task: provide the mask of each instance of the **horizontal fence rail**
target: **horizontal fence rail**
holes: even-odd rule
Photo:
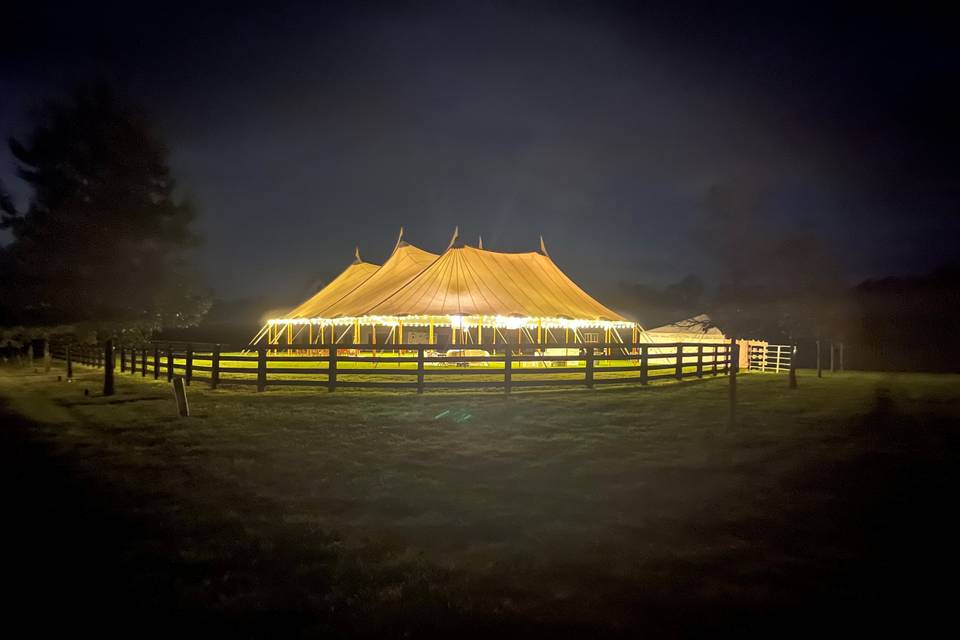
[[[294,345],[229,348],[221,345],[154,342],[146,344],[121,344],[105,349],[103,345],[60,344],[51,346],[51,357],[65,361],[69,378],[74,364],[103,368],[107,360],[122,374],[172,381],[178,375],[188,384],[201,381],[215,388],[221,385],[250,385],[263,392],[269,387],[297,386],[322,388],[332,392],[340,388],[409,389],[421,393],[428,388],[493,388],[507,393],[520,388],[634,384],[645,385],[657,381],[694,379],[729,374],[738,348],[728,343],[598,343],[567,346],[525,344],[521,347],[501,344],[455,346],[430,344],[350,345]]]

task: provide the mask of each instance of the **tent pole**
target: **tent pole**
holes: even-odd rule
[[[429,322],[428,341],[432,346],[435,342],[434,337],[434,322],[433,317],[430,317]]]

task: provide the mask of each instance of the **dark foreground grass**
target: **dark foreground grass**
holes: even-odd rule
[[[157,635],[188,631],[242,637],[350,634],[375,636],[616,635],[727,632],[790,635],[932,624],[951,600],[957,565],[952,511],[958,482],[958,376],[843,374],[819,380],[803,372],[798,390],[788,391],[785,376],[753,374],[741,377],[739,420],[733,429],[726,425],[726,379],[662,387],[516,394],[392,394],[369,392],[270,391],[189,389],[194,418],[178,419],[167,383],[119,376],[117,397],[98,398],[100,372],[81,373],[75,383],[55,382],[56,374],[1,372],[6,579],[16,590],[5,602],[13,620],[26,619],[35,631],[92,628],[108,634]]]

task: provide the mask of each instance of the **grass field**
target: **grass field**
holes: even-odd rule
[[[185,628],[226,636],[311,636],[341,631],[370,636],[613,635],[778,632],[855,630],[930,623],[952,597],[938,582],[957,568],[952,510],[957,479],[960,376],[839,374],[820,380],[802,371],[799,390],[788,391],[785,376],[752,374],[740,377],[738,423],[726,425],[727,378],[654,387],[494,394],[343,392],[190,388],[192,418],[177,419],[168,383],[119,375],[117,396],[98,398],[102,373],[79,367],[76,382],[56,382],[57,374],[2,370],[4,484],[9,578],[19,586],[10,611],[63,610],[69,616],[30,617],[34,630],[90,623],[105,631],[163,635]]]

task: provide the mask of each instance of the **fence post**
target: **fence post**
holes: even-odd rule
[[[840,341],[839,346],[839,370],[841,373],[844,372],[844,343]]]
[[[191,385],[193,362],[193,353],[192,346],[188,344],[186,348],[185,361],[185,368],[184,381],[187,386]]]
[[[682,380],[683,376],[683,367],[684,351],[684,347],[682,343],[677,345],[677,351],[675,367],[675,376],[677,380]]]
[[[422,345],[417,347],[417,393],[423,393],[424,389],[424,348]]]
[[[126,370],[126,366],[125,355],[126,355],[125,348],[122,343],[119,348],[120,372],[125,374]]]
[[[166,359],[167,381],[172,383],[174,371],[174,357],[173,350],[172,346],[168,344],[166,351]]]
[[[211,358],[211,376],[210,383],[211,389],[217,389],[219,381],[220,367],[220,359],[221,345],[215,343]]]
[[[141,349],[141,376],[145,377],[147,373],[147,350],[144,345]]]
[[[43,340],[43,352],[44,366],[45,372],[49,372],[51,365],[51,356],[49,338],[45,337]]]
[[[258,350],[257,375],[257,391],[261,392],[265,391],[266,384],[267,370],[266,349],[261,346]]]
[[[507,394],[511,393],[512,381],[512,350],[508,342],[504,350],[504,390]]]
[[[734,427],[736,420],[736,391],[737,369],[738,361],[737,357],[738,346],[735,338],[731,338],[731,341],[728,356],[729,394],[729,425]]]
[[[585,383],[588,388],[593,388],[594,380],[594,346],[587,346],[585,353]]]
[[[699,380],[703,378],[703,343],[697,345],[697,355],[696,372],[696,376]]]
[[[715,376],[718,374],[718,361],[717,363],[719,352],[719,345],[714,344],[713,347],[712,375]]]
[[[104,344],[104,377],[103,396],[110,396],[114,394],[114,362],[113,343],[111,339],[107,339]]]
[[[789,365],[789,388],[793,389],[797,389],[797,375],[796,368],[797,346],[793,344],[791,351],[791,357]]]
[[[328,351],[329,356],[328,373],[328,392],[335,392],[337,381],[337,349],[336,344],[331,344],[331,345]]]
[[[835,360],[835,349],[834,344],[831,340],[830,347],[830,369],[831,373],[836,373]]]
[[[68,381],[73,379],[73,366],[71,349],[71,345],[67,343],[65,348],[66,370],[66,377]]]
[[[816,357],[817,377],[822,379],[822,363],[821,342],[818,338],[816,341]]]
[[[129,371],[131,375],[135,375],[137,371],[137,362],[136,358],[137,354],[137,350],[134,346],[130,350],[130,364]]]
[[[160,362],[160,356],[159,345],[156,343],[154,343],[154,359],[153,376],[155,380],[159,380]]]
[[[640,369],[640,384],[644,385],[648,384],[649,374],[649,348],[647,344],[641,345],[641,351],[640,358],[641,356]]]

